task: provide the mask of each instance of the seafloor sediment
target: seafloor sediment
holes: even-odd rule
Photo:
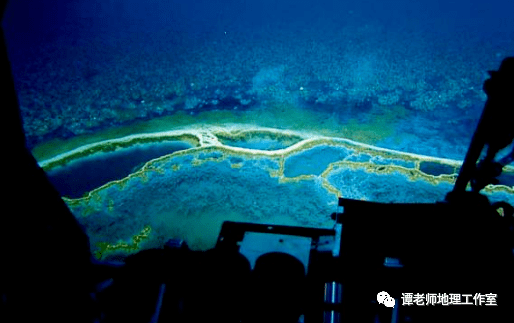
[[[429,29],[410,33],[404,29],[374,21],[361,22],[356,12],[341,12],[338,20],[312,21],[308,24],[276,22],[243,28],[235,23],[218,30],[201,33],[195,29],[178,31],[169,26],[143,32],[135,26],[113,26],[106,30],[97,30],[77,22],[68,26],[67,32],[77,37],[56,37],[41,44],[31,44],[29,51],[22,46],[10,46],[10,52],[28,143],[31,148],[53,138],[69,138],[142,120],[166,116],[181,115],[184,120],[193,120],[204,111],[218,110],[230,113],[252,109],[269,110],[284,110],[291,115],[323,110],[338,128],[353,129],[361,132],[348,131],[345,137],[393,149],[454,159],[462,158],[485,99],[482,87],[488,71],[498,68],[500,62],[513,48],[508,34],[498,32],[490,37],[480,36],[471,29],[456,30],[451,33],[436,33]],[[405,134],[401,142],[391,141],[392,131]],[[285,129],[284,125],[268,123],[259,125]],[[387,124],[395,124],[393,131]]]
[[[329,228],[334,225],[329,215],[336,211],[338,197],[384,202],[434,202],[442,200],[451,189],[460,165],[459,161],[431,157],[384,149],[346,139],[295,131],[253,127],[237,124],[219,126],[203,125],[184,129],[135,135],[88,144],[39,162],[44,169],[66,168],[66,164],[86,156],[127,149],[132,145],[151,142],[186,141],[193,144],[188,148],[150,160],[140,168],[126,177],[108,182],[84,194],[81,198],[63,198],[85,228],[91,240],[92,250],[98,258],[121,257],[144,248],[161,247],[169,238],[182,238],[195,250],[213,248],[223,220]],[[514,202],[512,184],[501,184],[485,190],[491,199]]]

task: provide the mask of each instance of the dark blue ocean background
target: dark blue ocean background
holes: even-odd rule
[[[269,101],[282,103],[291,115],[303,110],[329,112],[341,129],[348,125],[348,136],[361,125],[368,131],[352,138],[387,148],[442,157],[462,159],[486,98],[481,89],[488,70],[497,69],[502,59],[514,53],[514,2],[507,0],[475,1],[464,0],[316,1],[264,0],[186,1],[168,0],[40,1],[20,0],[10,2],[3,22],[14,72],[29,148],[52,138],[67,138],[133,122],[185,111],[192,115],[211,109],[226,110],[265,109]]]

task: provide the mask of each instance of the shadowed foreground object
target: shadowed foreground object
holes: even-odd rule
[[[91,277],[91,257],[88,238],[58,194],[49,182],[45,174],[25,146],[24,137],[18,107],[18,103],[2,33],[0,53],[1,74],[4,91],[3,127],[5,142],[5,148],[9,153],[9,164],[5,166],[9,169],[2,183],[6,189],[2,195],[3,207],[10,212],[3,212],[1,218],[3,231],[0,242],[2,250],[2,274],[0,278],[0,292],[2,296],[0,314],[0,319],[4,322],[34,322],[38,321],[61,322],[70,322],[70,317],[75,322],[91,322],[94,316],[95,307],[90,294],[92,290]],[[2,14],[6,3],[2,0]]]

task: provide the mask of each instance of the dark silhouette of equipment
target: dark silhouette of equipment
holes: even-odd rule
[[[340,198],[341,211],[333,214],[334,229],[322,229],[228,222],[224,223],[215,248],[206,252],[191,251],[183,241],[171,240],[161,249],[143,251],[127,258],[123,263],[93,261],[87,237],[26,147],[14,84],[2,33],[1,63],[2,67],[4,148],[10,153],[4,159],[4,183],[1,242],[0,322],[208,322],[476,322],[514,322],[511,306],[514,302],[513,273],[513,208],[506,202],[492,203],[479,191],[499,176],[503,167],[513,159],[514,151],[495,161],[498,153],[513,141],[514,132],[507,115],[514,106],[514,58],[507,58],[484,85],[488,100],[453,190],[444,201],[433,204],[384,204]],[[496,294],[497,306],[401,306],[403,293],[427,293]],[[387,291],[396,302],[394,309],[377,303],[377,292]],[[481,161],[477,163],[485,147],[487,151]]]

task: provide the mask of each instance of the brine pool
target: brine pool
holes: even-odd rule
[[[204,250],[214,247],[222,223],[228,220],[232,221],[328,228],[334,226],[330,216],[337,208],[338,197],[384,202],[433,202],[442,200],[452,188],[462,161],[425,156],[376,147],[347,139],[320,135],[311,133],[237,124],[218,126],[202,124],[175,130],[136,134],[88,143],[39,161],[71,210],[89,235],[93,254],[99,259],[119,259],[142,249],[160,247],[170,238],[183,238],[193,250]],[[513,204],[513,171],[508,168],[499,185],[488,187],[484,190],[491,200],[504,200]]]

